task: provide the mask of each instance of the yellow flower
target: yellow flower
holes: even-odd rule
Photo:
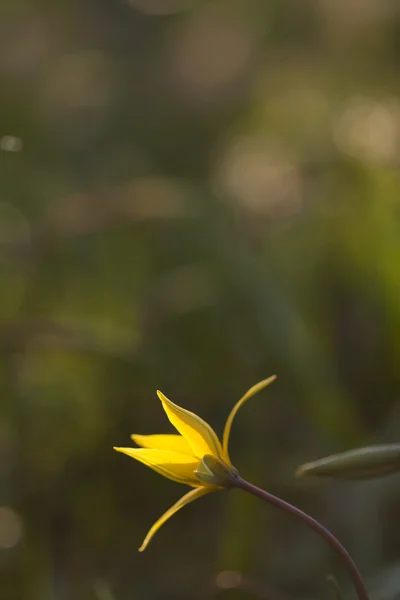
[[[274,381],[277,376],[274,375],[258,383],[249,389],[233,408],[227,419],[223,432],[222,445],[213,429],[198,416],[174,404],[162,392],[156,391],[169,420],[180,434],[132,435],[131,437],[140,448],[129,448],[113,447],[116,451],[121,452],[143,463],[162,475],[174,481],[188,485],[194,488],[186,494],[155,522],[138,551],[143,551],[159,528],[175,513],[190,502],[210,492],[230,487],[238,476],[238,472],[232,465],[228,451],[229,437],[234,417],[243,404],[251,397]]]

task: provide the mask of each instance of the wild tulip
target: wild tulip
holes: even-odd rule
[[[140,448],[114,447],[116,451],[121,452],[143,463],[162,475],[174,481],[188,485],[192,488],[156,521],[147,534],[138,551],[144,551],[154,535],[167,520],[187,504],[211,492],[225,489],[238,488],[248,492],[301,520],[316,532],[337,552],[348,571],[357,592],[359,600],[369,600],[367,591],[360,573],[350,555],[333,534],[317,521],[296,507],[242,479],[230,459],[228,448],[230,434],[233,421],[238,411],[248,399],[274,381],[277,376],[272,376],[251,387],[235,405],[229,415],[225,425],[221,443],[213,429],[197,415],[174,404],[161,391],[156,392],[169,419],[179,434],[132,435],[131,437]]]

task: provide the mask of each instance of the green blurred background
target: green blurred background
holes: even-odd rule
[[[243,476],[309,511],[340,537],[364,572],[374,598],[389,600],[400,595],[400,476],[358,484],[294,479],[295,468],[302,462],[362,444],[400,440],[400,78],[400,4],[392,0],[2,0],[0,10],[0,417],[0,596],[2,600],[247,599],[289,600],[330,597],[324,576],[333,571],[350,594],[346,576],[333,553],[303,525],[239,491],[212,495],[192,504],[166,524],[143,555],[136,552],[151,523],[186,490],[112,450],[112,445],[130,445],[129,434],[171,431],[154,391],[159,388],[177,403],[201,415],[220,432],[231,406],[251,384],[276,372],[279,380],[244,407],[233,427],[231,455]]]

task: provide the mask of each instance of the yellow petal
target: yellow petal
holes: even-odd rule
[[[176,482],[189,485],[200,486],[201,484],[194,472],[199,465],[199,461],[192,456],[185,455],[166,450],[135,448],[128,448],[114,447],[114,450],[125,454],[141,462],[154,470],[160,474]]]
[[[151,528],[145,538],[139,550],[141,552],[145,550],[152,538],[162,525],[179,510],[191,502],[214,490],[202,487],[190,491],[179,500],[157,520],[155,524]]]
[[[210,454],[222,460],[222,448],[217,436],[211,427],[197,415],[178,406],[172,402],[161,392],[157,391],[158,396],[170,421],[174,426],[184,437],[187,441],[196,457],[201,458],[206,454]]]
[[[238,411],[248,399],[266,387],[276,379],[276,375],[272,376],[259,382],[250,388],[244,395],[235,405],[230,413],[226,422],[223,434],[223,456],[226,461],[231,464],[228,450],[229,438],[233,421]]]
[[[132,434],[131,438],[137,445],[142,447],[163,450],[170,450],[182,454],[188,455],[193,457],[193,453],[190,446],[183,436],[179,435],[164,434],[144,435]]]

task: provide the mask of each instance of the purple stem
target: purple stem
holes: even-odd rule
[[[348,552],[333,534],[320,523],[303,511],[283,500],[264,490],[263,490],[239,477],[233,486],[253,494],[268,503],[273,505],[281,510],[291,514],[302,521],[323,538],[339,555],[351,578],[355,587],[359,600],[369,600],[367,589],[360,573],[355,563]]]

